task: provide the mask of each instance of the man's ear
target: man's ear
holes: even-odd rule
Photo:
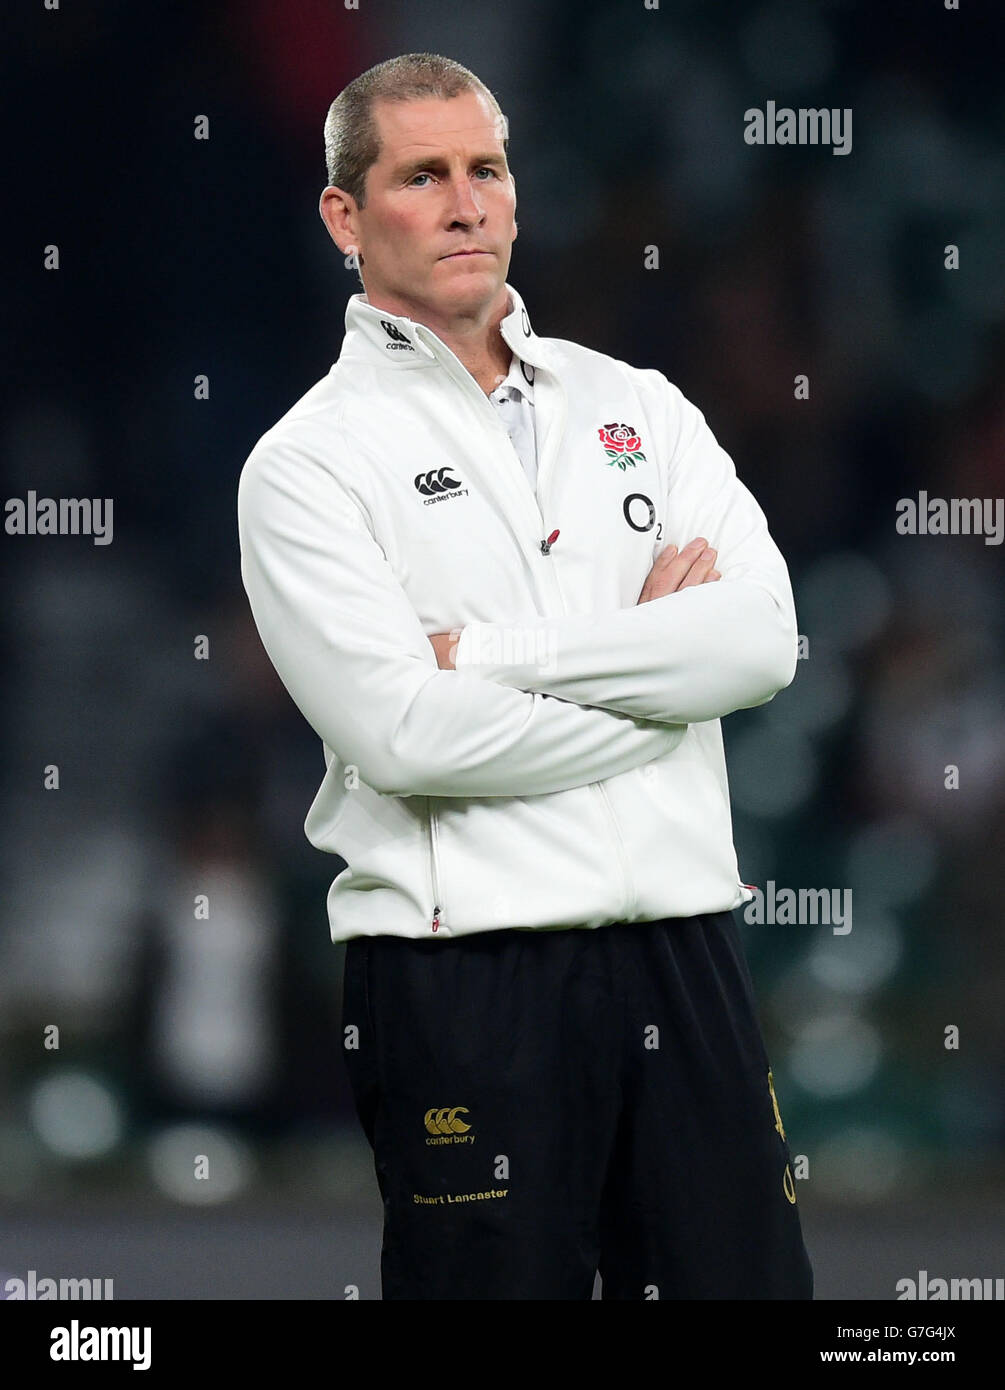
[[[349,254],[349,249],[356,245],[356,234],[354,230],[355,214],[355,203],[351,196],[336,187],[330,185],[322,191],[319,204],[319,212],[332,239],[344,255]],[[340,244],[343,240],[346,244],[344,249]]]

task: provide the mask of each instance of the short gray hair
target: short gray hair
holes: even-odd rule
[[[445,100],[473,91],[484,95],[501,123],[503,149],[507,149],[509,133],[508,121],[492,93],[479,78],[458,62],[437,54],[410,53],[387,60],[368,69],[347,85],[330,106],[324,125],[325,154],[329,184],[350,194],[360,209],[365,206],[367,172],[380,156],[381,148],[374,112],[374,104],[379,100],[401,102],[433,98]]]

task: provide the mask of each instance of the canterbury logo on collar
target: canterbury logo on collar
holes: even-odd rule
[[[392,341],[385,345],[387,350],[403,350],[411,352],[415,351],[408,339],[394,323],[382,317],[380,324]]]
[[[340,359],[378,361],[405,368],[428,365],[450,354],[450,350],[431,329],[405,316],[398,316],[367,303],[362,292],[349,297],[345,313],[345,332]],[[517,292],[508,283],[506,288],[510,298],[510,311],[500,322],[500,330],[505,341],[521,362],[547,369],[549,364],[545,347],[533,332],[527,310]]]

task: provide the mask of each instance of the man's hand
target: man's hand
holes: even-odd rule
[[[718,580],[722,577],[714,567],[718,551],[709,547],[705,538],[697,537],[678,552],[677,547],[671,544],[657,557],[644,584],[637,604],[676,592],[684,588]]]
[[[437,660],[438,668],[446,670],[455,670],[454,655],[462,629],[456,628],[449,632],[430,635],[429,640],[433,647]]]

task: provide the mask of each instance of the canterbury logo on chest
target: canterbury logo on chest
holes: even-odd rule
[[[424,505],[431,505],[438,502],[468,495],[468,490],[453,474],[449,467],[440,467],[416,475],[413,481],[415,489],[424,499]]]

